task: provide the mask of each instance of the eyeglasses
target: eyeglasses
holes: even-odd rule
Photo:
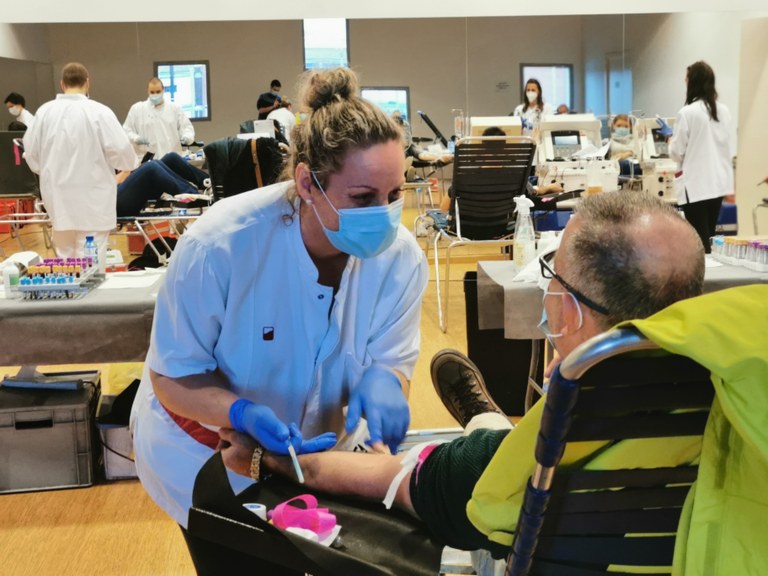
[[[603,306],[598,304],[577,290],[554,271],[542,256],[539,260],[542,277],[546,279],[555,279],[580,302],[595,311],[604,315],[608,315],[609,313],[608,309]]]

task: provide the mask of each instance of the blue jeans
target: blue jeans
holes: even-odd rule
[[[171,195],[186,193],[196,193],[204,187],[203,181],[208,177],[206,173],[190,165],[175,152],[170,152],[161,159],[144,163],[131,173],[126,180],[117,186],[117,217],[138,215],[148,201],[157,199],[165,192]]]

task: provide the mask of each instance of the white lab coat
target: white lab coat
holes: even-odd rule
[[[288,109],[283,107],[271,111],[267,116],[267,120],[277,120],[283,128],[284,134],[289,143],[291,139],[291,132],[296,123],[296,119],[295,114]]]
[[[283,216],[292,212],[284,194],[294,182],[283,182],[219,201],[183,235],[175,251],[158,297],[150,346],[145,366],[170,378],[221,370],[235,394],[269,406],[285,423],[297,422],[305,438],[327,431],[342,432],[344,425],[342,409],[365,370],[374,363],[398,370],[410,379],[418,356],[421,300],[429,277],[425,257],[412,234],[401,225],[395,243],[377,257],[367,259],[349,258],[338,290],[318,284],[316,268],[303,243],[298,212],[288,222]],[[149,495],[180,524],[185,526],[196,472],[214,452],[184,432],[159,404],[146,372],[133,405],[131,421],[138,474]],[[252,483],[249,479],[230,473],[236,491]]]
[[[80,94],[58,94],[56,99],[41,106],[31,128],[27,130],[24,137],[25,159],[32,170],[40,175],[41,195],[55,230],[106,231],[116,227],[116,170],[133,170],[137,161],[130,143],[113,112],[107,107]]]
[[[179,106],[173,102],[165,101],[161,106],[156,106],[148,99],[143,101],[135,103],[130,109],[123,126],[135,148],[138,156],[142,157],[146,151],[153,152],[158,159],[169,152],[182,153],[181,143],[188,144],[194,141],[195,133],[192,123]],[[143,137],[149,141],[149,145],[137,145],[136,140]]]
[[[731,126],[731,114],[726,106],[718,102],[717,109],[719,121],[712,120],[703,101],[699,100],[685,106],[678,112],[673,135],[669,144],[669,156],[681,165],[682,173],[678,190],[678,205],[717,198],[733,193],[734,183],[732,163]]]
[[[524,118],[533,129],[538,128],[540,121],[542,115],[554,115],[554,110],[550,104],[544,102],[542,110],[540,110],[530,105],[525,112],[523,104],[518,105],[515,109],[512,115]]]
[[[34,122],[35,116],[25,108],[24,108],[16,119],[26,125],[28,131]]]

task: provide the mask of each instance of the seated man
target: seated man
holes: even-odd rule
[[[703,248],[694,229],[670,207],[651,195],[619,192],[585,198],[566,228],[553,267],[544,265],[545,277],[552,278],[544,295],[545,316],[540,326],[563,358],[580,343],[624,320],[646,317],[677,301],[702,293],[704,270]],[[416,467],[396,488],[394,503],[423,520],[431,532],[446,544],[463,549],[499,549],[498,538],[494,543],[487,536],[514,532],[516,515],[507,513],[511,502],[505,498],[494,505],[503,510],[501,525],[495,525],[486,513],[495,506],[483,500],[484,474],[497,452],[513,446],[520,460],[500,463],[508,469],[512,504],[519,509],[526,482],[535,465],[534,449],[543,403],[539,401],[514,429],[499,413],[490,415],[497,423],[486,422],[470,434],[451,442],[427,447],[418,456]],[[335,494],[350,494],[373,499],[383,498],[401,468],[402,456],[332,452],[299,456],[308,487]],[[458,361],[445,361],[433,366],[433,376],[449,410],[465,428],[476,428],[480,418],[488,418],[495,407],[484,395],[471,366]],[[247,438],[228,430],[221,430],[224,464],[242,474],[248,474],[254,457],[258,466],[262,451]],[[290,461],[265,453],[259,465],[264,469],[293,477]]]
[[[145,206],[148,201],[159,199],[164,192],[173,196],[184,193],[196,194],[204,188],[204,181],[208,178],[208,174],[187,163],[181,156],[174,152],[169,152],[160,159],[146,162],[133,171],[122,171],[117,176],[117,217],[137,216]]]

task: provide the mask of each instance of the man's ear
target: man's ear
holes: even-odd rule
[[[572,335],[583,327],[582,309],[574,296],[572,295],[562,298],[562,321],[563,323],[560,330],[563,335]]]

